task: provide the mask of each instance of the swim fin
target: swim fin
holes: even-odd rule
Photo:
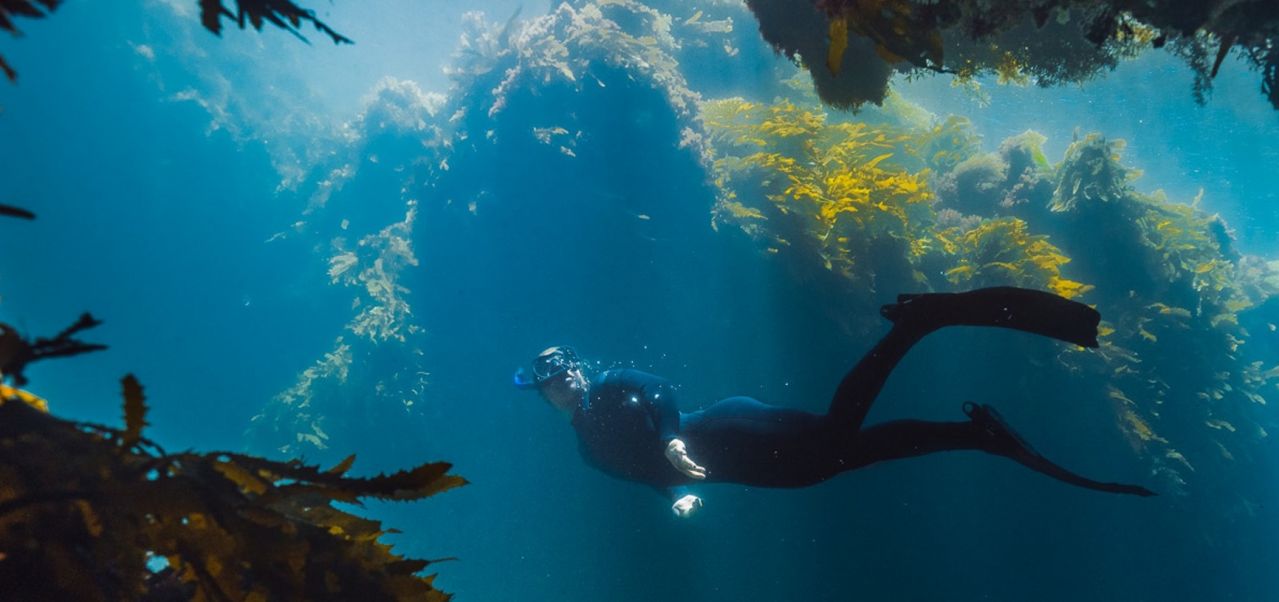
[[[1003,327],[1046,336],[1086,347],[1097,347],[1099,312],[1086,305],[1048,292],[1012,287],[993,287],[958,293],[931,293],[898,295],[897,303],[881,307],[881,315],[898,325],[925,329],[929,331],[944,327],[957,325]]]
[[[986,451],[1007,457],[1031,469],[1066,483],[1098,491],[1134,495],[1145,497],[1157,495],[1152,491],[1137,485],[1101,482],[1086,478],[1070,471],[1050,461],[1031,447],[1014,431],[994,408],[985,404],[977,404],[970,401],[963,404],[963,411],[982,432],[989,446]]]

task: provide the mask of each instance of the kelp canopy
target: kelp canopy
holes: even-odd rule
[[[949,73],[966,80],[984,74],[996,74],[1000,80],[1045,86],[1084,81],[1149,48],[1168,48],[1185,60],[1196,74],[1194,93],[1201,102],[1220,66],[1233,48],[1261,74],[1261,91],[1279,110],[1279,4],[1266,0],[999,0],[747,0],[767,41],[789,57],[802,57],[824,102],[842,108],[882,102],[893,74]]]

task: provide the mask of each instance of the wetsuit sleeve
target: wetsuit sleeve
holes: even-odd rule
[[[680,414],[673,385],[669,381],[655,376],[644,374],[642,389],[645,407],[663,444],[678,437],[680,424]]]

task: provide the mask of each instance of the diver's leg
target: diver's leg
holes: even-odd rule
[[[910,323],[895,323],[893,327],[841,380],[831,400],[826,417],[832,430],[854,433],[859,430],[872,404],[884,386],[891,372],[914,344],[931,330]]]
[[[1100,491],[1145,496],[1155,495],[1149,490],[1140,486],[1095,481],[1071,472],[1048,460],[1024,442],[991,407],[967,402],[964,407],[971,420],[959,422],[933,422],[914,420],[899,420],[876,425],[859,432],[848,440],[839,459],[847,470],[878,462],[924,455],[943,451],[976,450],[1010,458],[1031,469],[1069,484]]]
[[[1009,287],[995,287],[959,293],[930,293],[898,296],[898,303],[885,305],[880,313],[894,324],[892,330],[845,375],[832,398],[827,415],[833,428],[857,431],[892,370],[912,346],[925,335],[942,327],[962,325],[1002,327],[1034,333],[1089,347],[1095,347],[1100,313],[1086,305],[1046,292]]]
[[[682,416],[680,439],[685,441],[690,458],[706,468],[708,482],[728,482],[767,487],[794,487],[810,485],[830,477],[839,471],[831,469],[832,449],[824,415],[768,405],[746,397],[736,397],[720,401],[705,409]]]

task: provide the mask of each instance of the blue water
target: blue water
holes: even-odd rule
[[[16,85],[0,84],[0,201],[32,209],[36,222],[0,221],[0,320],[32,333],[54,333],[87,309],[105,322],[88,339],[110,344],[109,352],[32,366],[31,387],[65,417],[117,424],[120,376],[136,373],[151,400],[149,435],[170,449],[239,449],[330,464],[355,451],[360,475],[445,459],[472,484],[414,504],[370,504],[366,512],[401,530],[396,550],[419,558],[458,557],[432,567],[439,586],[465,600],[1273,600],[1279,598],[1274,437],[1254,442],[1227,473],[1194,474],[1190,490],[1142,500],[1074,489],[995,457],[960,452],[874,466],[808,489],[772,491],[718,484],[699,491],[707,506],[690,521],[672,517],[667,501],[641,486],[607,478],[580,460],[570,425],[549,406],[510,387],[510,371],[549,344],[570,343],[603,366],[636,366],[673,379],[688,410],[734,394],[820,412],[841,375],[884,331],[845,332],[817,283],[801,281],[733,227],[710,228],[715,189],[693,150],[678,146],[689,117],[626,68],[595,59],[574,84],[517,85],[499,110],[488,113],[507,66],[470,76],[445,72],[479,64],[461,53],[467,3],[394,1],[367,15],[353,1],[325,4],[318,15],[357,43],[336,48],[311,30],[309,46],[280,31],[225,31],[221,40],[200,28],[194,0],[82,1],[65,5],[46,21],[19,21],[26,37],[0,39],[0,53],[21,73]],[[1227,62],[1205,107],[1190,98],[1191,73],[1174,58],[1152,52],[1080,87],[1046,88],[986,85],[988,105],[938,79],[899,84],[901,97],[935,114],[971,118],[987,152],[1027,128],[1047,135],[1046,155],[1058,162],[1076,130],[1128,140],[1123,163],[1145,171],[1133,186],[1188,203],[1203,188],[1202,210],[1224,216],[1243,254],[1279,260],[1279,208],[1273,168],[1279,158],[1279,118],[1242,62]],[[1124,442],[1107,400],[1078,395],[1053,360],[1060,347],[1015,333],[957,330],[930,336],[900,366],[869,418],[954,420],[965,398],[994,402],[1040,451],[1088,476],[1154,484],[1149,463]],[[790,67],[759,40],[749,13],[737,11],[731,38],[737,57],[722,65],[690,43],[678,70],[703,97],[773,98]],[[349,327],[378,297],[331,278],[332,258],[349,251],[359,258],[348,277],[381,263],[409,309],[369,337]],[[305,410],[280,402],[307,369],[345,344],[352,356],[346,381],[322,378]],[[1251,315],[1250,361],[1279,364],[1276,304]],[[485,2],[490,27],[537,25],[551,3]],[[298,438],[300,414],[323,417],[321,443]],[[411,245],[412,261],[385,248],[394,238]],[[529,132],[559,126],[546,145]]]

